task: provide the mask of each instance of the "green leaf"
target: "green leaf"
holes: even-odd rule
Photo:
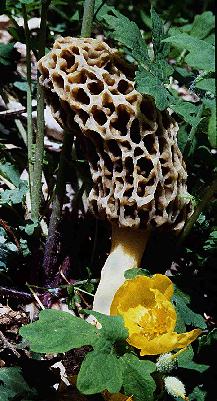
[[[36,393],[35,389],[31,389],[23,378],[21,369],[17,367],[9,367],[5,368],[1,368],[0,371],[0,390],[1,398],[0,396],[1,401],[11,401],[15,397],[21,399],[20,396],[25,397],[30,397],[36,395]]]
[[[4,162],[0,162],[0,175],[1,175],[17,187],[18,187],[21,181],[19,172],[14,165],[8,162],[2,163]]]
[[[191,31],[190,30],[190,35],[195,37],[199,39],[203,39],[214,29],[215,25],[215,17],[211,11],[207,11],[203,13],[195,16]]]
[[[216,122],[216,107],[213,107],[211,110],[211,116],[209,120],[208,127],[208,136],[210,144],[213,148],[217,148],[217,139]]]
[[[0,64],[7,65],[9,65],[13,63],[13,61],[14,45],[12,43],[4,44],[5,43],[0,43]]]
[[[77,382],[77,387],[80,392],[84,394],[95,394],[107,390],[111,393],[119,392],[122,386],[123,381],[122,370],[122,366],[121,362],[115,355],[102,353],[94,351],[87,354],[82,364],[78,375]]]
[[[137,268],[132,268],[130,269],[126,271],[125,271],[124,275],[125,279],[132,279],[139,275],[151,276],[149,275],[151,275],[149,271],[145,269]]]
[[[189,396],[189,401],[204,401],[206,400],[206,396],[208,394],[204,391],[198,386],[196,386],[193,391]]]
[[[26,193],[28,189],[28,183],[25,181],[21,181],[18,187],[18,188],[13,189],[9,190],[5,190],[5,191],[0,193],[0,204],[12,205],[22,203],[23,200]]]
[[[189,54],[185,58],[186,61],[190,66],[195,68],[215,72],[215,56],[214,47],[208,43],[184,33],[174,36],[172,36],[163,40],[164,42],[173,44],[174,46],[179,48],[188,50]]]
[[[132,50],[132,57],[139,63],[150,63],[148,52],[148,48],[142,36],[139,28],[135,22],[131,21],[113,7],[103,5],[98,12],[96,16],[98,20],[105,23],[109,28],[112,32],[114,39],[118,41],[128,48]],[[99,5],[99,2],[96,3]]]
[[[121,358],[123,365],[123,385],[125,394],[131,396],[132,394],[135,401],[150,401],[154,400],[153,394],[156,388],[155,382],[151,375],[156,369],[156,367],[154,363],[150,361],[145,360],[141,360],[136,356],[132,354],[126,354]]]
[[[185,300],[187,299],[186,298],[182,296],[180,292],[175,291],[175,293],[173,297],[173,300],[175,304],[177,310],[180,315],[181,318],[186,325],[191,325],[189,326],[197,327],[202,329],[206,329],[206,324],[202,316],[192,311],[186,304],[190,302]]]
[[[214,328],[212,331],[207,334],[200,337],[199,340],[199,351],[202,347],[206,346],[210,346],[211,344],[216,342],[217,340],[217,328]]]
[[[80,318],[73,316],[69,313],[51,309],[40,311],[39,320],[35,322],[22,327],[20,330],[20,334],[30,343],[30,347],[32,351],[40,353],[59,353],[66,352],[74,348],[78,348],[87,345],[92,345],[95,343],[97,336],[97,330],[94,326]]]
[[[142,67],[139,67],[139,69],[136,74],[136,87],[139,92],[143,94],[147,94],[153,97],[154,97],[156,106],[159,110],[163,110],[168,107],[170,103],[169,98],[170,100],[170,95],[166,88],[164,86],[161,80],[154,75],[150,72],[146,70]]]
[[[104,350],[105,353],[107,350],[109,353],[116,341],[122,341],[126,340],[129,334],[127,329],[125,327],[123,318],[120,316],[110,316],[102,314],[98,312],[87,310],[85,310],[86,313],[94,316],[97,320],[102,326],[102,327],[99,331],[98,338],[97,342],[93,345],[94,349],[98,350],[104,345],[106,349],[106,351]]]
[[[155,56],[156,57],[160,56],[162,58],[166,57],[169,53],[170,47],[168,44],[162,42],[162,40],[166,38],[166,36],[164,32],[164,25],[161,19],[152,6],[151,11],[152,31],[152,35],[153,45]]]
[[[194,354],[193,350],[191,346],[189,346],[188,349],[179,354],[178,358],[178,367],[187,369],[191,369],[199,372],[202,373],[208,369],[209,367],[208,365],[195,363],[193,360],[194,356]]]
[[[216,90],[215,85],[215,79],[213,78],[204,78],[195,83],[195,88],[196,88],[210,92],[215,95]]]
[[[192,126],[195,127],[198,125],[201,120],[198,116],[198,106],[195,105],[189,102],[182,100],[177,100],[177,102],[170,105],[171,109],[184,118],[184,120]]]

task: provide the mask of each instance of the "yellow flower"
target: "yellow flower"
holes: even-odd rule
[[[175,349],[184,348],[197,338],[202,330],[196,329],[186,333],[179,334],[174,331],[177,318],[175,308],[171,302],[171,298],[173,294],[173,284],[168,277],[160,274],[157,274],[152,277],[138,276],[133,279],[126,281],[118,290],[114,296],[110,311],[110,315],[120,315],[124,318],[125,325],[129,332],[128,343],[141,350],[140,355],[155,355],[169,352]]]

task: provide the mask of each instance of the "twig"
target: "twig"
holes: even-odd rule
[[[33,162],[32,158],[33,140],[33,135],[32,112],[32,86],[31,77],[32,73],[31,64],[31,43],[30,30],[29,32],[27,13],[25,4],[23,4],[22,9],[23,10],[24,26],[26,41],[26,55],[27,77],[27,146],[28,160],[29,182],[29,186],[31,201],[31,207],[32,205],[32,201],[33,171]]]
[[[19,249],[17,250],[20,250],[20,246],[19,242],[9,225],[2,219],[0,219],[0,224],[4,229],[7,233],[9,235],[12,237],[15,243],[17,248]]]
[[[27,146],[27,136],[26,131],[22,123],[19,119],[16,118],[15,121],[15,123],[22,139],[23,139],[24,144]]]
[[[189,234],[198,218],[200,214],[205,208],[208,204],[217,190],[217,178],[215,178],[211,184],[206,189],[202,199],[201,200],[198,204],[193,214],[186,224],[180,237],[178,243],[178,247],[184,242],[186,238]]]
[[[93,18],[94,16],[94,10],[95,0],[85,0],[84,3],[84,11],[82,25],[81,33],[81,37],[90,37],[91,35]]]
[[[34,164],[33,180],[34,184],[32,188],[32,211],[31,216],[32,220],[38,222],[39,220],[39,215],[41,200],[41,190],[42,170],[43,166],[44,146],[44,95],[43,90],[38,81],[37,86],[37,131],[35,147]],[[49,5],[51,0],[42,0],[41,13],[41,19],[39,39],[38,56],[40,58],[45,55],[46,35],[46,31],[47,13]]]
[[[10,118],[12,116],[21,114],[26,112],[26,108],[25,107],[21,107],[23,108],[12,110],[8,109],[6,110],[0,111],[0,118],[8,118],[6,117]]]
[[[46,309],[45,308],[38,296],[33,290],[34,289],[32,289],[30,284],[26,283],[26,285],[32,294],[35,299],[38,303],[42,310]]]
[[[3,347],[6,348],[10,349],[14,354],[15,355],[19,358],[20,358],[20,355],[16,349],[15,346],[14,346],[6,339],[1,330],[0,331],[0,340],[3,344]]]
[[[10,288],[0,286],[0,295],[3,296],[18,299],[23,299],[29,301],[31,301],[33,297],[32,296],[31,294],[25,292]]]

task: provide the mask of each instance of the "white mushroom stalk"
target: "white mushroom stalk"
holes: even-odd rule
[[[44,88],[47,101],[51,106],[54,116],[61,125],[73,130],[80,140],[89,163],[94,186],[89,195],[89,206],[97,217],[106,219],[112,223],[112,241],[111,252],[102,270],[101,279],[95,297],[93,306],[94,310],[108,314],[114,294],[124,281],[124,271],[139,266],[147,242],[150,229],[161,227],[179,232],[192,212],[190,198],[187,192],[186,183],[187,175],[182,156],[177,144],[178,125],[166,110],[161,112],[156,109],[153,99],[147,95],[142,96],[134,87],[132,72],[114,49],[110,48],[105,42],[90,38],[67,38],[57,38],[51,51],[39,61],[38,67],[41,73],[40,82]]]
[[[149,236],[149,231],[139,230],[133,230],[129,228],[121,228],[114,224],[112,226],[112,238],[111,251],[101,272],[101,278],[94,299],[93,306],[93,310],[106,314],[110,314],[110,308],[114,295],[120,286],[124,283],[125,279],[124,275],[126,271],[132,268],[137,268],[139,267]]]

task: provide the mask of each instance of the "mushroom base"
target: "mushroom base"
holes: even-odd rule
[[[108,315],[110,314],[110,308],[114,295],[118,289],[125,281],[124,273],[129,269],[139,267],[149,236],[150,232],[138,229],[134,230],[126,228],[121,228],[114,224],[112,227],[112,240],[111,251],[101,272],[101,279],[94,298],[93,306],[93,310]]]

